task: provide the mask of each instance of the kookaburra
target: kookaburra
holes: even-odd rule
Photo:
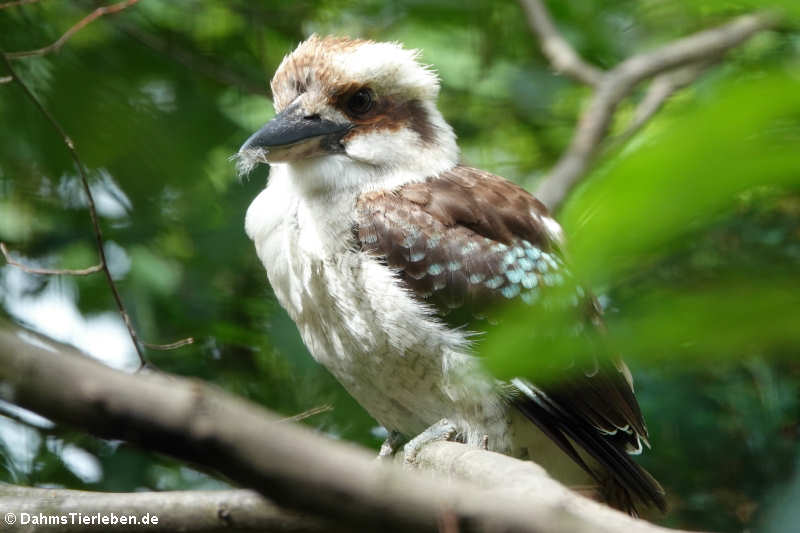
[[[392,436],[414,437],[440,421],[464,443],[546,463],[553,450],[579,471],[585,471],[615,504],[632,511],[636,501],[664,508],[664,493],[658,483],[629,457],[647,443],[647,432],[625,363],[612,358],[599,359],[590,371],[570,375],[565,383],[536,384],[522,378],[503,383],[489,376],[474,355],[476,332],[452,319],[500,301],[533,300],[568,275],[559,251],[563,238],[561,228],[537,199],[506,179],[460,164],[455,134],[436,107],[439,84],[436,73],[417,61],[418,53],[394,43],[312,36],[283,59],[271,82],[276,117],[247,140],[237,155],[244,173],[260,162],[272,165],[267,185],[247,210],[246,227],[278,300],[295,322],[309,351]],[[532,346],[531,357],[547,358]]]

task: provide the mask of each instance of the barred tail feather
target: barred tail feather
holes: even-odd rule
[[[667,507],[664,490],[651,474],[631,459],[623,446],[616,442],[613,435],[606,435],[578,413],[573,413],[542,391],[521,379],[511,381],[521,394],[516,394],[510,398],[511,403],[558,445],[571,458],[603,487],[603,492],[609,504],[636,516],[636,502],[653,505],[665,512]],[[598,472],[586,463],[573,443],[577,445],[596,461],[604,467],[605,472]]]

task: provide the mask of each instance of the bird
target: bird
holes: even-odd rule
[[[545,206],[520,186],[491,173],[462,164],[455,133],[436,106],[441,81],[433,68],[420,62],[421,51],[405,48],[401,43],[312,35],[284,57],[270,83],[276,116],[248,138],[236,154],[239,173],[246,174],[259,164],[271,165],[267,184],[246,210],[245,225],[275,296],[295,323],[308,350],[389,434],[380,455],[392,454],[404,440],[419,444],[445,437],[517,457],[561,465],[564,479],[588,479],[607,502],[634,515],[641,504],[666,509],[664,490],[655,479],[629,456],[648,446],[648,433],[626,365],[616,356],[596,357],[585,371],[565,373],[564,382],[538,383],[526,376],[504,381],[491,377],[475,354],[480,335],[490,325],[485,316],[501,302],[525,301],[534,306],[541,294],[571,278],[565,255],[564,231]],[[576,298],[589,322],[599,326],[601,310],[590,293],[577,286]],[[531,357],[548,357],[532,349]]]

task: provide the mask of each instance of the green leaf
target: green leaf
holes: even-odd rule
[[[679,117],[611,160],[570,199],[562,213],[562,222],[570,238],[569,245],[574,266],[579,278],[593,285],[604,284],[645,263],[667,253],[691,234],[732,211],[743,192],[758,189],[777,192],[800,184],[800,80],[783,72],[774,72],[763,76],[737,81],[724,81],[719,89]]]

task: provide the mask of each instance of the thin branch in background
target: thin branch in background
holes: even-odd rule
[[[196,340],[192,337],[188,337],[171,343],[166,344],[162,344],[142,343],[146,348],[163,351],[167,351],[172,350],[188,345],[193,344]]]
[[[261,95],[272,98],[266,82],[256,81],[224,66],[215,63],[204,57],[152,33],[146,32],[131,24],[118,21],[114,23],[120,30],[139,43],[195,72],[199,73],[222,84],[234,86],[248,93]]]
[[[35,3],[41,0],[15,0],[7,2],[0,3],[0,10],[12,7],[15,7],[27,4]]]
[[[618,106],[639,84],[655,77],[649,93],[642,102],[633,121],[624,135],[630,136],[643,126],[661,107],[668,97],[677,90],[695,80],[709,65],[718,60],[730,49],[744,42],[758,32],[774,27],[779,22],[775,14],[766,12],[741,16],[726,24],[669,43],[653,51],[632,56],[612,69],[604,72],[587,64],[558,33],[541,0],[519,0],[526,12],[532,30],[540,41],[544,53],[556,69],[578,80],[595,87],[590,103],[582,114],[569,146],[545,179],[539,185],[535,195],[553,211],[561,204],[569,192],[583,177],[606,139],[609,127]]]
[[[140,362],[140,368],[145,367],[147,363],[141,349],[139,340],[108,266],[104,248],[104,241],[97,214],[93,196],[91,192],[85,168],[76,150],[73,142],[52,114],[48,111],[34,94],[16,73],[7,55],[0,49],[0,53],[9,73],[29,98],[50,123],[60,136],[68,149],[78,171],[84,191],[87,197],[87,203],[96,240],[96,245],[100,261],[101,269],[104,273],[120,313],[127,328]]]
[[[4,242],[0,242],[0,252],[8,264],[28,273],[40,275],[60,275],[83,276],[89,275],[100,271],[104,269],[104,265],[100,263],[84,269],[51,269],[31,267],[12,259]],[[193,337],[189,337],[167,344],[155,344],[142,342],[142,345],[150,349],[165,351],[176,349],[191,344],[195,341]]]
[[[621,144],[628,140],[646,124],[662,107],[675,92],[689,85],[699,78],[703,73],[720,58],[716,58],[711,60],[702,62],[662,74],[653,79],[644,97],[638,105],[631,121],[623,132],[611,140],[612,144],[617,145]]]
[[[8,264],[20,269],[27,273],[43,275],[60,275],[83,276],[89,275],[97,272],[103,269],[103,264],[101,263],[82,269],[51,269],[31,267],[12,259],[4,242],[0,242],[0,251]]]
[[[148,365],[141,350],[141,346],[157,350],[173,350],[194,343],[194,338],[190,337],[168,344],[153,344],[140,341],[108,267],[104,247],[104,242],[96,211],[94,199],[89,186],[85,169],[70,138],[53,116],[41,103],[23,81],[18,77],[11,64],[10,59],[43,55],[57,51],[76,33],[98,18],[121,11],[140,1],[138,0],[127,0],[115,4],[97,8],[70,28],[56,41],[50,45],[36,50],[7,53],[0,51],[10,75],[0,78],[0,84],[16,80],[26,94],[58,132],[69,150],[79,173],[84,191],[86,195],[100,260],[100,264],[84,269],[75,270],[69,269],[43,269],[29,267],[13,260],[9,255],[5,243],[0,243],[0,250],[8,263],[27,272],[35,274],[64,275],[88,275],[100,271],[104,272],[118,308],[132,341],[140,362],[140,369]],[[29,3],[37,0],[21,0],[15,3],[0,4],[0,8]]]
[[[557,72],[562,73],[586,85],[595,86],[599,85],[604,74],[603,70],[596,67],[583,60],[556,28],[546,8],[541,0],[521,0],[529,25],[540,41],[542,51]]]
[[[6,54],[0,50],[0,54],[12,79],[18,83],[28,97],[56,130],[61,137],[68,149],[80,176],[82,186],[87,198],[88,208],[95,236],[100,263],[87,269],[77,270],[59,270],[39,269],[28,267],[10,258],[4,243],[0,243],[0,250],[8,263],[25,271],[36,274],[75,275],[86,275],[101,271],[104,273],[120,314],[124,322],[132,341],[140,362],[140,369],[148,365],[140,347],[143,346],[158,350],[171,350],[193,343],[194,339],[190,337],[168,344],[161,345],[157,344],[141,343],[135,330],[115,282],[108,267],[104,246],[104,241],[96,210],[94,198],[91,192],[85,168],[76,150],[73,142],[55,118],[43,105],[23,81],[19,78]]]
[[[333,406],[329,404],[318,406],[297,414],[290,417],[285,418],[280,421],[282,422],[297,422],[308,418],[312,416],[333,410]]]
[[[115,4],[97,8],[74,25],[67,30],[61,37],[51,44],[42,48],[33,50],[5,53],[5,57],[11,59],[16,59],[25,57],[38,56],[44,55],[52,52],[56,52],[76,33],[95,20],[105,15],[116,13],[136,4],[139,0],[126,0]]]

